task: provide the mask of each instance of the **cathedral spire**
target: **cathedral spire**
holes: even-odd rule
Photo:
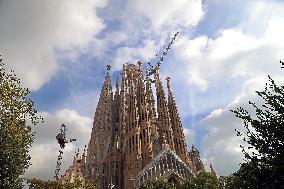
[[[124,170],[127,175],[126,180],[126,184],[131,184],[131,175],[136,175],[139,169],[140,171],[142,167],[141,146],[141,142],[140,131],[141,125],[139,122],[139,117],[137,91],[137,71],[135,65],[132,64],[127,67],[127,74],[128,92],[126,96],[127,101],[126,102],[126,110],[127,114],[126,119],[126,130],[125,143],[127,146],[127,155],[125,160],[125,164],[127,168],[128,169]]]
[[[149,77],[150,73],[150,71],[148,68],[146,71],[146,78],[145,76],[146,82],[146,93],[147,105],[147,109],[149,113],[149,115],[152,119],[156,118],[155,102],[152,89],[152,82],[155,82]]]
[[[141,151],[142,163],[142,167],[149,163],[152,157],[152,149],[151,132],[152,123],[150,122],[153,122],[154,118],[151,114],[153,113],[153,109],[151,109],[151,104],[148,103],[149,98],[149,93],[151,93],[151,91],[147,91],[147,87],[145,87],[143,75],[142,70],[142,62],[138,60],[137,64],[137,68],[136,72],[137,80],[136,88],[137,94],[137,103],[139,115],[139,120],[140,128],[139,139],[141,143],[141,147],[140,145]]]
[[[199,152],[195,147],[193,144],[192,147],[191,152],[189,152],[189,158],[190,158],[193,165],[193,172],[198,173],[199,171],[203,171],[205,170],[204,165],[201,160]]]
[[[175,119],[178,119],[178,120],[174,120],[177,121],[179,120],[179,122],[180,122],[180,118],[178,112],[175,100],[173,94],[172,90],[171,89],[170,81],[170,77],[167,77],[166,79],[167,83],[168,95],[168,102],[169,108],[174,108],[172,109],[176,112],[173,112],[177,115],[175,115]]]
[[[149,112],[147,110],[146,96],[145,95],[146,93],[143,79],[142,68],[141,70],[142,62],[140,61],[138,61],[137,64],[138,69],[137,70],[137,103],[139,115],[139,123],[148,121],[149,117]]]
[[[116,126],[119,122],[119,113],[120,109],[119,111],[120,105],[120,98],[119,83],[118,77],[117,76],[116,85],[116,89],[114,94],[113,105],[113,112],[114,126],[116,130],[117,128],[117,126]]]
[[[98,167],[102,170],[104,170],[105,166],[102,162],[106,161],[111,140],[113,123],[113,97],[111,81],[109,72],[111,67],[110,65],[107,65],[107,69],[106,74],[98,102],[94,119],[93,126],[93,131],[91,135],[91,138],[89,146],[90,149],[88,154],[87,163],[87,170],[93,170]],[[103,171],[97,173],[95,180],[101,180],[105,176]]]
[[[85,144],[82,156],[82,160],[85,164],[86,160],[86,146]]]
[[[119,101],[120,92],[119,85],[119,80],[117,75],[116,84],[116,88],[114,96],[114,100],[115,102]]]
[[[129,95],[129,111],[130,117],[129,122],[130,120],[130,126],[133,128],[130,128],[130,130],[138,126],[138,117],[139,117],[138,113],[137,98],[135,88],[134,73],[134,69],[132,68],[130,68],[130,80]]]
[[[198,152],[199,154],[199,152],[193,144],[192,145],[192,152]]]
[[[171,90],[170,81],[170,77],[167,77],[166,80],[167,81],[167,85],[168,93],[171,94]]]
[[[155,76],[154,74],[156,87],[157,100],[157,104],[158,120],[159,129],[160,141],[164,133],[166,136],[167,142],[169,143],[169,147],[173,150],[174,150],[174,145],[172,135],[172,131],[170,117],[164,90],[159,75],[159,65],[156,65],[155,70]]]
[[[126,138],[125,134],[126,130],[126,125],[127,117],[126,112],[127,114],[127,106],[126,108],[127,101],[128,89],[127,70],[127,64],[123,64],[123,68],[120,74],[121,74],[121,84],[119,102],[119,126],[118,130],[119,136],[118,135],[119,144],[124,150],[126,146],[124,144]]]
[[[116,84],[116,91],[120,92],[119,91],[119,79],[117,75]]]
[[[112,90],[111,80],[110,77],[109,72],[111,68],[111,67],[112,66],[108,65],[106,66],[107,70],[103,86],[101,91],[101,95],[108,95],[108,93],[110,93]],[[107,93],[103,93],[106,92],[107,92]]]
[[[170,81],[170,77],[167,77],[166,79],[167,83],[168,95],[168,105],[171,121],[172,128],[174,137],[175,147],[178,155],[185,161],[186,161],[187,151],[186,143],[182,125],[180,117],[178,111],[176,103],[174,98],[173,93],[171,89]]]
[[[113,185],[116,189],[127,188],[134,188],[136,181],[132,182],[144,169],[148,170],[149,166],[153,162],[157,165],[156,157],[159,158],[161,153],[172,151],[170,154],[177,154],[170,159],[179,162],[181,161],[188,165],[194,174],[204,169],[199,153],[194,147],[192,151],[184,153],[185,149],[185,140],[176,105],[168,77],[167,81],[167,89],[163,88],[159,73],[159,64],[146,71],[146,77],[144,77],[142,62],[138,61],[137,64],[124,64],[121,74],[121,80],[117,79],[114,88],[114,93],[112,89],[110,73],[111,65],[106,66],[106,72],[96,110],[91,137],[88,146],[85,170],[88,179],[92,179],[99,188],[106,188]],[[156,85],[155,86],[157,98],[153,97],[152,84]],[[162,170],[157,166],[157,173],[161,173],[167,169]],[[188,173],[181,170],[185,175],[192,175],[189,170]],[[172,163],[164,159],[162,159],[163,163]],[[143,179],[148,179],[148,174],[143,176]],[[168,90],[169,95],[165,94]],[[82,158],[86,155],[83,153]]]
[[[211,163],[210,166],[210,172],[213,176],[217,178],[217,175]]]

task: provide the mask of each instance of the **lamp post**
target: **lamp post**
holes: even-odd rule
[[[60,130],[60,132],[58,133],[56,137],[57,141],[60,146],[59,154],[57,160],[56,168],[55,171],[55,175],[54,177],[57,182],[60,179],[58,178],[61,164],[62,157],[63,153],[63,149],[65,148],[66,143],[68,143],[68,140],[66,138],[66,126],[63,124],[62,123]],[[69,142],[77,141],[76,140],[76,139],[70,139]]]

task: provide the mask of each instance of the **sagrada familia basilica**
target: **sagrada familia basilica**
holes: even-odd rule
[[[200,171],[204,171],[204,166],[200,158],[198,150],[193,146],[188,150],[181,120],[170,83],[170,77],[166,78],[167,84],[167,96],[162,84],[159,73],[160,65],[157,65],[151,69],[147,69],[144,77],[143,74],[142,64],[139,60],[136,64],[124,64],[121,73],[121,81],[117,80],[114,92],[113,92],[111,79],[109,73],[110,67],[108,67],[95,114],[91,136],[86,152],[80,157],[75,157],[73,164],[60,179],[61,182],[73,182],[76,177],[79,177],[95,181],[98,188],[132,189],[137,188],[142,184],[149,181],[165,179],[178,185],[182,183],[186,178],[194,176]],[[156,98],[153,93],[152,88],[155,88]]]

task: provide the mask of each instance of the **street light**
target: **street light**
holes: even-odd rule
[[[66,143],[68,143],[68,140],[66,138],[66,126],[63,124],[62,123],[60,130],[60,131],[57,135],[56,137],[57,141],[60,146],[61,150],[60,148],[58,157],[55,171],[55,175],[54,177],[57,182],[59,180],[58,176],[59,176],[60,167],[63,153],[63,149],[65,148]],[[77,141],[76,140],[76,139],[70,139],[69,142]]]

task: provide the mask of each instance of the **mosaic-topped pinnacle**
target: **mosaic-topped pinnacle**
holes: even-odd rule
[[[166,77],[167,85],[168,90],[170,91],[170,77]]]

